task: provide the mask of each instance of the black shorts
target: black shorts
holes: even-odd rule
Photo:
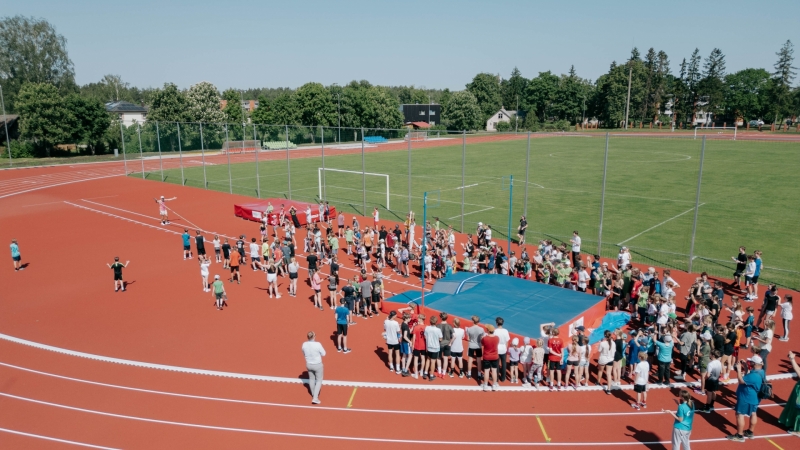
[[[705,387],[706,391],[715,392],[719,391],[720,389],[720,383],[718,379],[710,379],[710,378],[706,380]]]
[[[561,365],[560,361],[548,361],[548,369],[552,371],[557,370],[561,370]]]
[[[123,279],[122,274],[114,274],[114,280],[117,281],[122,281]]]
[[[185,245],[183,246],[184,250],[185,251],[191,251],[191,246],[189,245]]]
[[[387,342],[387,349],[390,351],[395,350],[399,351],[400,349],[400,345],[399,343],[395,344],[388,344]]]
[[[230,259],[230,253],[228,252],[223,252],[223,258],[227,260]]]
[[[450,355],[451,357],[458,358],[462,358],[463,354],[463,351],[459,351],[461,352],[451,352]]]
[[[480,348],[474,349],[469,347],[468,352],[468,357],[482,358],[482,349]]]
[[[373,303],[377,303],[381,301],[380,293],[374,293],[373,291],[372,296],[372,301]]]
[[[239,271],[239,266],[230,266],[230,269],[231,273],[235,273]]]
[[[296,272],[289,272],[289,279],[297,279],[298,277],[298,273]]]
[[[483,365],[482,369],[497,369],[499,365],[499,359],[491,360],[487,360],[483,359]]]
[[[220,251],[221,253],[220,249],[216,248],[215,249],[215,255],[218,255],[216,256],[220,255]]]
[[[412,353],[414,357],[424,356],[426,355],[426,351],[424,350],[413,349]]]
[[[197,254],[200,255],[206,255],[206,252],[204,246],[200,246],[198,247],[197,248]]]
[[[427,351],[427,357],[431,359],[439,359],[440,352],[438,351],[433,351],[435,352],[429,351]]]
[[[449,346],[442,346],[441,351],[442,356],[445,357],[450,357],[451,355],[451,347]]]
[[[645,383],[644,385],[634,384],[634,392],[641,393],[642,393],[646,392],[647,388],[647,386]]]
[[[753,276],[752,279],[752,283],[754,284],[758,284],[760,274],[759,276]]]
[[[735,277],[741,277],[743,275],[743,271],[736,270],[733,275]]]
[[[723,355],[728,356],[732,356],[734,352],[734,350],[733,346],[728,346],[726,345],[723,349]]]
[[[340,335],[347,336],[348,326],[347,324],[338,324],[337,322],[337,332],[336,330],[337,335]]]
[[[569,361],[569,360],[565,363],[569,366],[576,366],[578,365],[578,361]]]

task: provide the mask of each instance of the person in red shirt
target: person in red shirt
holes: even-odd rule
[[[427,348],[425,336],[424,332],[425,328],[425,316],[421,314],[416,317],[416,323],[412,326],[411,333],[413,337],[413,361],[414,373],[412,376],[416,379],[420,378],[419,377],[417,362],[420,361],[420,368],[424,368]],[[414,321],[412,315],[412,324]],[[425,375],[423,372],[423,378]]]
[[[548,362],[548,378],[550,389],[554,389],[553,380],[553,375],[555,371],[557,382],[557,388],[561,390],[565,390],[561,385],[562,374],[561,367],[563,344],[562,340],[559,337],[559,331],[556,327],[551,330],[552,335],[548,341],[547,345],[549,349]]]
[[[495,327],[489,323],[486,327],[486,335],[482,338],[481,343],[483,358],[484,377],[483,390],[488,392],[488,383],[490,375],[491,374],[493,382],[491,390],[496,391],[498,386],[498,377],[497,372],[499,360],[498,348],[499,344],[499,337],[494,335]]]

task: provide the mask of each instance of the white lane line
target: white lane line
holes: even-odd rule
[[[62,439],[52,437],[29,433],[23,432],[17,430],[13,430],[5,428],[0,428],[1,433],[2,432],[34,438],[56,442],[74,445],[78,446],[98,449],[111,450],[120,450],[112,447],[107,447],[80,442]]]
[[[60,201],[49,202],[33,204],[26,205],[22,205],[22,207],[34,207],[48,205],[57,204],[61,204],[64,202],[60,200]]]
[[[307,382],[307,378],[269,376],[191,368],[161,364],[143,362],[92,354],[48,345],[0,333],[0,339],[48,351],[105,362],[127,365],[144,368],[163,370],[201,375],[215,376],[263,381],[303,384]],[[325,379],[323,384],[332,386],[349,387],[403,389],[459,391],[478,391],[482,389],[480,386],[454,385],[409,384],[329,380]],[[685,387],[698,386],[699,382],[684,382],[667,385],[647,385],[651,389],[667,389]],[[499,391],[532,391],[532,389],[519,386],[500,386]],[[767,376],[767,380],[790,379],[794,377],[795,373],[787,373]],[[604,388],[598,386],[576,388],[580,391],[599,391]],[[633,390],[633,385],[615,386],[616,390]],[[724,384],[736,384],[737,380],[732,380]]]
[[[114,177],[125,176],[122,174],[118,174],[114,175],[110,175],[92,178],[76,180],[60,183],[48,185],[11,193],[6,194],[0,196],[0,199],[12,196],[54,187],[72,184],[76,183]]]
[[[486,211],[492,209],[494,209],[494,207],[488,207],[486,208],[470,212],[463,214],[463,216],[465,216],[481,212]],[[462,216],[461,214],[451,217],[449,217],[448,220],[458,218]]]
[[[688,213],[694,211],[695,207],[689,209],[660,223],[649,228],[617,244],[619,246],[632,240],[635,238],[640,236],[654,229]],[[700,203],[698,207],[702,206],[706,203]]]
[[[254,401],[186,394],[167,391],[161,391],[110,384],[44,372],[11,364],[0,362],[0,365],[18,370],[45,376],[92,385],[130,391],[175,397],[232,403],[274,407],[280,407],[300,409],[318,409],[334,411],[411,415],[457,416],[478,417],[526,417],[541,416],[550,417],[573,416],[602,416],[659,415],[664,414],[658,411],[620,412],[595,412],[583,413],[579,412],[563,413],[503,413],[481,412],[435,411],[389,410],[329,407]],[[759,405],[759,408],[782,406],[786,403],[771,403]],[[733,410],[733,408],[717,408],[716,411],[722,411]]]
[[[117,215],[103,211],[69,202],[70,201],[64,201],[64,203],[83,209],[105,215],[115,218],[134,223],[151,228],[162,231],[178,235],[181,235],[181,233],[171,230],[149,224]]]
[[[318,434],[285,432],[217,426],[155,419],[107,412],[77,407],[19,396],[0,392],[0,396],[37,404],[86,413],[122,419],[194,428],[255,434],[348,441],[420,444],[491,446],[594,446],[648,445],[666,444],[672,441],[640,442],[639,441],[623,442],[520,442],[443,441],[429,440],[397,439],[326,435]],[[714,442],[722,442],[728,440],[722,436],[721,438],[700,439],[690,441],[695,443]],[[790,437],[786,432],[781,434],[755,436],[760,439]]]

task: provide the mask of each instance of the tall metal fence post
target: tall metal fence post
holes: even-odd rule
[[[321,185],[322,197],[319,201],[326,201],[327,199],[326,191],[325,174],[325,164],[324,141],[324,127],[320,125],[321,139],[321,164],[322,170]]]
[[[508,225],[507,233],[508,242],[506,252],[507,255],[510,255],[511,247],[512,232],[513,208],[513,175],[509,175],[509,202]]]
[[[254,138],[255,158],[256,178],[256,182],[257,186],[256,188],[257,198],[261,198],[260,195],[260,183],[259,160],[259,153],[261,149],[261,145],[258,145],[256,124],[253,124]]]
[[[526,158],[525,179],[524,202],[523,213],[526,217],[527,221],[528,209],[528,197],[529,175],[529,169],[530,149],[530,145],[531,133],[532,132],[528,131],[527,136],[527,147]]]
[[[206,172],[206,168],[204,156],[204,146],[203,131],[202,122],[199,122],[200,139],[201,147],[201,160],[203,171],[203,181],[204,189],[208,189],[208,186]]]
[[[605,146],[604,159],[603,174],[601,196],[600,215],[599,219],[598,238],[598,247],[597,254],[602,256],[602,235],[603,231],[604,209],[607,174],[607,169],[609,146],[609,132],[606,133]]]
[[[289,142],[288,125],[285,125],[286,141],[286,150],[287,172],[288,195],[288,199],[290,200],[292,199],[291,182],[291,169],[289,153]]]
[[[412,208],[412,159],[411,152],[412,148],[411,137],[411,131],[409,130],[406,135],[408,139],[408,173],[407,171],[408,179],[408,212],[411,212]]]
[[[361,149],[362,171],[362,213],[365,217],[367,213],[366,204],[366,185],[365,164],[365,160],[364,133],[364,129],[362,126],[361,131]]]
[[[182,161],[182,147],[180,131],[180,123],[176,122],[177,135],[178,139],[179,157],[179,162],[181,173],[181,186],[185,185],[185,181],[184,168]]]
[[[232,179],[230,159],[230,146],[228,128],[226,122],[225,127],[225,150],[227,157],[227,162],[229,177],[229,193],[232,194]]]
[[[464,222],[465,206],[465,185],[466,187],[465,178],[465,172],[466,150],[466,133],[465,129],[462,133],[462,168],[461,179],[462,183],[461,190],[461,200],[460,229],[461,233],[465,232]]]
[[[161,150],[160,139],[160,134],[158,121],[156,121],[157,141],[158,150],[159,154],[159,161],[160,167],[161,179],[162,183],[164,181],[163,164],[162,154]]]
[[[120,122],[121,138],[121,142],[123,157],[125,174],[126,176],[128,175],[127,164],[125,148],[124,135],[124,126],[122,122]]]
[[[8,153],[9,159],[9,166],[13,166],[13,160],[11,152],[10,143],[11,142],[10,137],[8,130],[8,119],[6,116],[6,114],[4,102],[2,90],[2,86],[0,86],[0,104],[2,104],[2,111],[4,118],[6,149]]]
[[[143,158],[143,154],[141,138],[141,127],[137,122],[137,132],[140,151],[140,159],[142,171],[142,179],[145,179],[145,172]]]
[[[702,177],[706,142],[706,136],[702,136],[702,142],[700,160],[697,184],[693,223],[689,257],[688,272],[692,273],[694,255],[694,251],[696,234],[700,202]]]

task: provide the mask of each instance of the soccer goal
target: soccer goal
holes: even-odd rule
[[[427,140],[428,136],[428,132],[426,131],[411,131],[406,134],[405,139],[405,140],[410,141],[422,141]]]
[[[697,139],[698,137],[707,136],[711,138],[715,138],[728,139],[736,140],[737,131],[737,127],[725,127],[703,126],[699,126],[694,129],[694,138]]]
[[[221,152],[224,154],[229,153],[235,154],[238,153],[243,153],[254,152],[261,149],[261,140],[240,140],[238,141],[224,141]]]
[[[374,173],[330,168],[320,168],[318,170],[318,194],[320,199],[329,197],[331,195],[324,195],[323,189],[329,190],[333,189],[337,190],[360,191],[364,190],[361,178],[362,174],[373,179],[368,181],[367,193],[374,193],[383,194],[382,183],[380,183],[381,178],[385,179],[385,209],[390,210],[390,178],[389,174]],[[333,183],[329,182],[328,177],[331,174],[347,174],[343,180],[339,175]],[[377,192],[373,189],[381,189]]]

